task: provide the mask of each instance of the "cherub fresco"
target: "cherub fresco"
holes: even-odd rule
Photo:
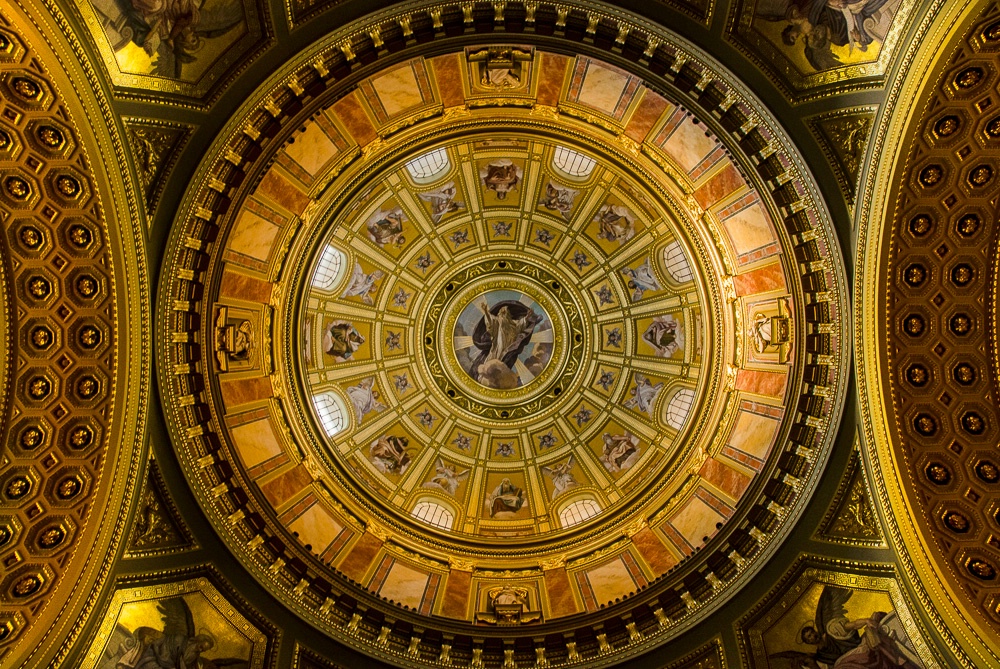
[[[508,194],[518,186],[523,176],[523,169],[508,159],[497,159],[490,162],[480,169],[480,176],[486,189],[494,192],[498,200],[505,200]]]
[[[495,517],[499,514],[509,515],[518,512],[528,500],[523,490],[511,482],[509,478],[503,478],[494,490],[486,496],[485,503],[491,517]]]
[[[403,224],[406,220],[401,208],[397,207],[387,211],[380,210],[371,216],[367,223],[367,230],[369,239],[382,248],[389,246],[402,247],[406,242],[403,229]]]
[[[683,350],[684,342],[684,332],[682,323],[669,314],[654,317],[653,321],[647,328],[642,336],[642,340],[653,348],[658,357],[669,357],[678,351]]]
[[[198,628],[187,602],[180,596],[158,600],[156,607],[162,619],[162,628],[140,626],[130,630],[118,622],[99,668],[105,669],[215,669],[224,667],[228,669],[249,669],[251,663],[245,658],[208,658],[203,655],[216,647],[216,638],[209,630]]]
[[[787,660],[793,669],[923,669],[923,665],[909,641],[895,611],[875,611],[868,618],[848,619],[845,605],[855,592],[847,588],[826,585],[819,596],[814,622],[806,625],[799,631],[799,642],[816,648],[815,652],[787,651],[769,654],[771,660]]]
[[[444,462],[441,458],[437,458],[435,466],[435,473],[430,480],[424,483],[422,487],[441,490],[454,497],[461,482],[465,480],[470,474],[471,469],[465,469],[459,472],[456,467]]]
[[[614,473],[625,471],[633,465],[640,455],[639,438],[626,431],[621,434],[604,433],[602,438],[603,444],[602,453],[599,459],[609,472]]]
[[[539,205],[551,211],[558,212],[564,219],[569,220],[575,199],[578,195],[579,191],[548,181],[543,194],[539,201]]]
[[[333,356],[334,360],[338,362],[344,362],[350,359],[353,355],[366,341],[350,321],[336,320],[327,324],[323,332],[323,349],[326,354]]]
[[[377,283],[384,276],[384,272],[376,269],[370,273],[365,273],[360,264],[356,262],[352,275],[351,280],[341,296],[342,298],[353,297],[358,297],[366,304],[370,305],[374,304],[372,294],[377,291]]]
[[[436,190],[418,194],[421,199],[430,204],[432,221],[436,224],[440,222],[445,215],[462,210],[466,207],[464,203],[455,199],[458,194],[454,181],[450,181]]]
[[[390,435],[386,434],[380,437],[369,446],[369,459],[378,470],[385,474],[401,475],[407,470],[412,461],[409,452],[408,445],[409,441],[407,437]]]

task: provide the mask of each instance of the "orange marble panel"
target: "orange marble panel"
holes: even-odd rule
[[[271,295],[272,284],[249,276],[231,271],[227,269],[223,273],[220,289],[220,297],[240,299],[251,302],[268,303]]]
[[[468,618],[469,599],[471,591],[472,579],[471,572],[452,569],[447,576],[440,611],[441,615],[455,619],[464,620]]]
[[[301,215],[310,201],[310,197],[277,172],[276,168],[272,167],[266,174],[259,185],[257,193],[285,209],[297,215]]]
[[[737,374],[736,388],[743,391],[775,397],[783,397],[787,381],[787,374],[780,373],[740,369]]]
[[[558,568],[545,571],[544,576],[545,585],[550,608],[549,617],[552,618],[575,614],[579,612],[579,608],[573,595],[569,577],[565,568]]]
[[[263,493],[274,507],[279,507],[292,498],[312,482],[312,478],[304,466],[300,464],[295,467],[281,474],[275,478],[260,486]]]
[[[659,576],[668,571],[677,564],[677,559],[668,551],[666,547],[656,534],[647,527],[632,536],[632,541],[638,551],[645,561],[653,571],[654,578]]]
[[[728,466],[724,463],[714,458],[707,458],[698,474],[706,481],[725,493],[733,500],[739,500],[751,481],[750,477]]]
[[[442,102],[445,107],[450,107],[464,104],[465,98],[461,68],[461,56],[458,54],[436,57],[430,61],[434,72]]]
[[[563,56],[547,53],[541,56],[541,65],[537,90],[537,104],[556,106],[560,98],[567,66],[569,59]]]
[[[334,112],[357,143],[362,146],[366,145],[377,137],[377,133],[368,116],[358,96],[357,90],[334,104]]]
[[[728,163],[726,166],[695,191],[694,196],[703,209],[708,209],[713,205],[746,185],[742,176],[732,163]]]
[[[660,118],[666,109],[672,105],[666,99],[650,90],[646,89],[645,94],[625,129],[625,134],[634,140],[640,142],[644,140],[653,126]]]
[[[787,290],[784,274],[781,264],[776,262],[749,272],[743,273],[735,276],[733,281],[737,295],[749,295],[767,292],[775,290]]]
[[[273,395],[273,388],[269,377],[257,377],[220,382],[220,389],[224,403],[227,407],[231,407],[268,398]]]
[[[382,540],[370,533],[366,532],[357,541],[337,567],[345,576],[361,584],[365,574],[376,558],[383,544]]]

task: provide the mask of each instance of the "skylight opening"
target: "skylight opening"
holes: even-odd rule
[[[446,507],[436,502],[427,500],[420,500],[414,507],[411,513],[412,516],[428,524],[444,530],[451,530],[454,523],[454,514]]]
[[[553,160],[553,165],[558,169],[567,175],[576,178],[588,178],[596,166],[596,161],[592,158],[571,149],[561,146],[557,146],[554,153]]]
[[[601,508],[596,500],[589,498],[574,500],[559,512],[560,523],[563,528],[567,528],[576,525],[596,516],[601,512]]]
[[[689,262],[683,250],[678,242],[674,241],[667,245],[664,249],[663,254],[663,258],[667,271],[673,280],[679,283],[685,283],[693,280],[693,272]]]
[[[447,152],[444,148],[438,148],[421,155],[406,163],[405,166],[410,175],[415,181],[424,182],[430,181],[444,174],[451,169],[451,164]]]
[[[694,395],[694,391],[686,388],[682,388],[673,396],[668,404],[666,421],[670,426],[679,431],[685,423],[693,405]]]
[[[321,290],[332,290],[338,283],[344,274],[346,261],[345,254],[332,245],[328,245],[323,251],[312,279],[312,286]]]
[[[328,437],[332,437],[347,428],[346,410],[337,394],[330,392],[325,392],[313,396],[313,404],[319,418],[324,431]]]

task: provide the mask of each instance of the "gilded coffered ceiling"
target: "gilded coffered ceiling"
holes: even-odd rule
[[[992,3],[891,0],[681,0],[612,6],[594,2],[323,2],[227,0],[36,0],[0,10],[0,294],[4,306],[3,447],[0,470],[0,665],[15,667],[608,667],[998,667],[997,509],[994,196],[997,9]]]

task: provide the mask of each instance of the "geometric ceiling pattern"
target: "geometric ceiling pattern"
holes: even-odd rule
[[[997,53],[1000,11],[992,2],[672,0],[620,8],[598,2],[231,0],[132,2],[29,0],[0,12],[0,295],[4,347],[0,473],[0,665],[34,667],[613,667],[999,667],[1000,629],[996,315]]]

